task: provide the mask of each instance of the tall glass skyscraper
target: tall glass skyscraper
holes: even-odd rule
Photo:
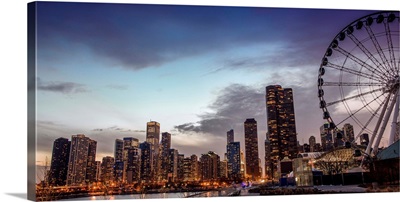
[[[161,157],[161,161],[160,170],[161,180],[165,180],[164,181],[168,180],[168,173],[170,164],[169,155],[169,151],[171,148],[171,134],[167,132],[163,132],[165,133],[162,133],[161,145],[161,149],[160,153]]]
[[[78,185],[85,184],[88,156],[89,145],[90,139],[84,135],[83,134],[79,134],[77,135],[73,135],[71,141],[71,147],[70,151],[68,168],[67,179],[67,185]]]
[[[230,142],[234,142],[234,130],[232,129],[228,131],[227,132],[227,144],[232,143]]]
[[[255,119],[253,118],[248,118],[244,123],[245,148],[246,168],[246,173],[248,178],[252,180],[255,180],[261,177],[259,161],[258,142],[257,123]]]
[[[228,174],[228,178],[231,179],[241,178],[241,168],[240,149],[240,142],[230,142],[227,146],[227,164]]]
[[[148,182],[152,180],[152,171],[153,163],[152,165],[153,156],[151,148],[151,144],[147,142],[144,142],[140,144],[141,156],[140,178],[142,182]]]
[[[152,165],[151,170],[152,174],[151,175],[153,179],[153,180],[157,180],[160,172],[159,156],[159,152],[160,132],[160,123],[159,123],[155,121],[149,121],[151,122],[147,122],[146,137],[146,142],[150,143],[153,157],[152,158]]]
[[[297,147],[297,134],[296,130],[295,117],[293,96],[293,92],[291,88],[283,88],[279,85],[272,85],[266,87],[266,101],[267,121],[267,125],[269,137],[270,145],[270,157],[272,162],[272,166],[271,171],[276,178],[277,166],[277,162],[287,156],[290,159],[296,158],[298,150]]]

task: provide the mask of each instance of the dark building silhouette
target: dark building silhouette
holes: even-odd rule
[[[234,130],[232,129],[228,131],[227,132],[227,144],[232,143],[230,142],[234,142]]]
[[[256,120],[253,118],[248,118],[244,123],[245,148],[246,170],[247,177],[252,180],[255,180],[261,177],[261,173],[259,171],[259,166],[260,168],[259,162],[258,143],[257,124]]]
[[[140,180],[143,182],[148,182],[152,180],[152,165],[153,167],[152,160],[153,156],[151,148],[151,143],[145,142],[144,142],[140,144],[141,155],[141,159]]]
[[[273,165],[273,162],[271,158],[271,146],[269,138],[269,134],[267,132],[266,137],[266,138],[264,142],[265,152],[265,167],[264,165],[265,173],[265,177],[268,179],[272,179],[272,175],[273,175],[271,167],[272,169]]]
[[[97,168],[96,161],[95,157],[96,159],[97,142],[95,140],[91,140],[89,141],[88,154],[87,164],[86,173],[86,181],[87,183],[91,183],[96,181],[96,170]]]
[[[169,156],[169,151],[171,148],[171,134],[167,132],[163,132],[165,133],[162,133],[161,142],[161,156],[160,160],[161,160],[160,170],[161,180],[165,180],[164,181],[168,180],[168,175],[170,163]]]
[[[117,182],[121,182],[123,181],[124,171],[123,153],[124,147],[124,141],[120,139],[116,139],[115,141],[114,150],[114,160],[115,158],[114,173],[115,179]]]
[[[310,152],[316,152],[316,138],[314,136],[310,136],[309,140]]]
[[[184,154],[178,154],[177,165],[177,177],[178,181],[183,181],[184,179]]]
[[[179,156],[178,150],[171,148],[169,151],[169,164],[168,177],[168,181],[170,182],[174,182],[178,180],[178,154]]]
[[[70,149],[71,142],[68,139],[64,138],[59,138],[54,141],[53,146],[52,156],[50,170],[48,179],[49,181],[49,185],[56,186],[62,186],[66,185],[67,174]]]
[[[270,156],[272,163],[272,168],[270,169],[274,176],[276,176],[277,168],[277,162],[285,157],[292,159],[297,157],[298,150],[297,143],[297,135],[296,128],[294,107],[293,92],[291,88],[283,88],[278,85],[272,85],[266,87],[266,101],[267,119],[267,123],[270,145]]]

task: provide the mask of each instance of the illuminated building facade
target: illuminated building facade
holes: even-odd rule
[[[178,150],[174,149],[170,149],[169,152],[169,164],[168,177],[168,181],[170,182],[174,182],[178,180],[178,154],[179,156]]]
[[[160,131],[160,123],[153,121],[149,121],[151,122],[147,122],[146,133],[146,141],[151,144],[152,156],[153,154],[152,161],[152,165],[151,169],[152,175],[153,180],[159,179],[158,178],[160,172],[160,168],[159,167],[160,165],[158,161],[159,159],[159,151]]]
[[[110,156],[105,156],[107,157],[103,157],[101,165],[101,180],[103,183],[110,184],[113,182],[114,178],[114,171],[113,167],[115,162],[114,158]]]
[[[322,151],[328,151],[332,149],[333,147],[333,137],[332,132],[329,126],[329,123],[325,123],[320,127],[321,143]]]
[[[124,173],[123,150],[124,152],[124,141],[120,139],[116,139],[115,141],[114,150],[114,156],[115,162],[114,169],[115,179],[117,182],[121,182],[123,181]]]
[[[246,170],[246,173],[249,178],[249,179],[253,180],[257,179],[261,177],[261,173],[259,171],[259,160],[258,145],[257,124],[256,120],[253,118],[248,118],[244,123],[245,146]]]
[[[161,163],[160,167],[161,167],[160,171],[161,179],[165,181],[168,180],[168,175],[170,162],[169,157],[169,151],[171,148],[171,134],[166,132],[164,132],[163,134],[162,132],[161,147],[161,155],[160,159]]]
[[[84,135],[83,134],[79,134],[77,135],[73,135],[71,139],[71,145],[69,159],[67,177],[67,185],[71,186],[72,185],[78,185],[85,184],[88,155],[88,152],[90,139]]]
[[[141,151],[141,155],[140,174],[140,180],[143,182],[150,182],[152,179],[152,171],[153,163],[152,165],[153,159],[153,157],[151,147],[151,143],[145,142],[144,142],[140,144],[139,147]]]
[[[135,146],[132,146],[126,149],[126,159],[124,164],[126,164],[125,169],[124,182],[129,184],[138,182],[140,181],[140,177],[141,155],[141,151],[139,147]]]
[[[95,157],[96,159],[97,142],[94,140],[89,140],[88,153],[87,165],[86,172],[86,181],[87,183],[91,183],[96,181],[96,162]]]
[[[239,178],[242,176],[241,173],[241,167],[240,148],[240,142],[230,142],[227,146],[227,166],[228,178],[231,179]]]
[[[217,180],[219,178],[220,174],[220,157],[215,153],[211,151],[210,151],[206,154],[202,154],[201,159],[200,157],[201,167],[201,179],[205,181],[213,180]]]

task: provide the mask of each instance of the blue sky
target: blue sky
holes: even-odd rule
[[[186,155],[205,153],[210,150],[216,151],[221,157],[225,151],[226,131],[235,129],[235,139],[241,141],[241,146],[244,151],[243,122],[248,118],[255,118],[258,122],[259,149],[260,159],[264,158],[263,146],[266,132],[265,86],[278,84],[285,88],[293,88],[294,94],[298,140],[303,144],[313,134],[319,143],[319,126],[324,123],[316,94],[317,88],[316,83],[321,59],[334,36],[350,22],[373,11],[299,9],[189,6],[168,6],[156,5],[57,3],[38,3],[37,29],[38,33],[37,96],[38,146],[38,160],[51,155],[52,142],[59,137],[69,138],[75,134],[82,133],[98,141],[97,161],[104,155],[113,155],[114,139],[133,136],[144,142],[146,122],[153,120],[161,123],[161,131],[173,133],[171,145]]]

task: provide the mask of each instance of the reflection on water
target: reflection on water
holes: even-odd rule
[[[215,197],[223,195],[227,192],[224,191],[210,191],[201,193],[197,192],[188,192],[170,193],[166,193],[146,194],[140,194],[122,195],[118,195],[98,196],[94,196],[78,198],[68,199],[63,199],[63,201],[67,201],[86,200],[109,200],[130,199],[149,199],[170,198],[184,198],[193,195],[195,195],[195,197]]]

